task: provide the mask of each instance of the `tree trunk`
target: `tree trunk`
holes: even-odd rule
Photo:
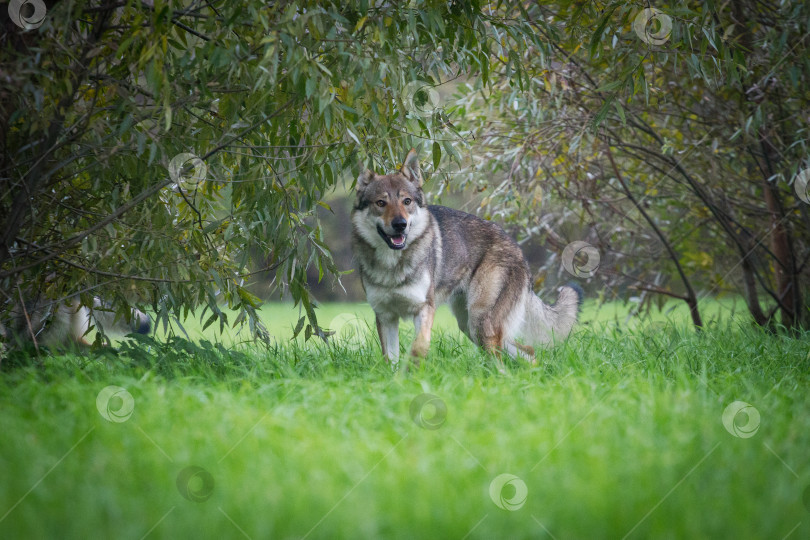
[[[787,219],[775,183],[771,182],[767,178],[763,178],[763,189],[766,205],[771,218],[771,249],[776,260],[774,267],[778,308],[781,313],[781,321],[784,326],[791,328],[798,326],[797,307],[801,304],[796,262],[793,253],[791,236],[786,226]],[[772,159],[775,155],[775,149],[765,134],[760,139],[765,165],[764,169],[772,177],[775,173]]]
[[[741,260],[741,265],[743,277],[743,285],[747,307],[754,320],[757,325],[765,327],[768,323],[768,318],[762,310],[759,300],[754,273],[755,271],[751,262],[750,250],[748,255],[744,255]]]

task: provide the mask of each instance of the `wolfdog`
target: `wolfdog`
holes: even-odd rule
[[[359,274],[368,301],[376,314],[376,324],[383,354],[393,365],[399,361],[399,318],[413,317],[416,334],[410,351],[415,363],[427,355],[436,305],[448,302],[460,328],[473,342],[499,357],[501,350],[512,357],[521,356],[531,362],[535,361],[533,346],[545,345],[567,336],[576,322],[583,292],[577,285],[561,286],[558,300],[552,305],[545,304],[532,291],[528,264],[519,246],[500,226],[472,215],[442,206],[426,205],[422,188],[423,179],[415,150],[411,150],[400,170],[392,174],[378,175],[368,169],[361,173],[356,184],[356,202],[351,215],[353,252],[359,266]]]
[[[66,303],[38,301],[15,305],[11,309],[9,325],[5,330],[0,324],[0,334],[5,333],[6,340],[10,345],[33,341],[38,345],[49,347],[62,347],[75,345],[84,346],[92,345],[86,339],[86,335],[91,325],[102,328],[105,332],[130,332],[142,334],[149,334],[151,326],[151,321],[148,315],[133,307],[128,317],[117,317],[107,304],[98,297],[94,297],[92,307],[83,306],[76,297]]]

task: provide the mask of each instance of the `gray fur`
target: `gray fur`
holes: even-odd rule
[[[151,321],[148,315],[137,309],[132,308],[129,318],[119,317],[98,297],[93,297],[93,307],[82,306],[77,297],[65,303],[38,301],[26,302],[24,307],[18,304],[12,308],[9,328],[3,329],[9,343],[36,341],[37,345],[52,347],[60,347],[78,344],[84,346],[90,345],[84,337],[90,325],[100,327],[106,332],[149,334],[151,327]]]
[[[502,351],[534,360],[532,346],[548,344],[569,334],[577,319],[579,301],[577,291],[570,287],[562,287],[557,302],[549,307],[531,291],[529,266],[519,246],[497,225],[467,213],[440,206],[424,205],[423,182],[415,152],[411,150],[400,171],[389,175],[378,175],[368,170],[361,174],[357,183],[357,201],[352,214],[354,254],[359,266],[359,272],[368,300],[375,312],[383,353],[393,362],[398,361],[399,349],[397,329],[400,318],[412,317],[417,331],[410,354],[417,358],[427,354],[435,306],[448,301],[462,331],[475,343],[494,353]],[[398,220],[408,222],[402,234],[393,227]]]

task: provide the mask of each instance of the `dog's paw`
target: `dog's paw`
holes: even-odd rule
[[[410,354],[418,364],[419,358],[425,358],[427,355],[429,347],[429,344],[415,343],[412,346]]]

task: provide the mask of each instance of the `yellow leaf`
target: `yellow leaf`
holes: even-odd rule
[[[357,23],[354,29],[354,33],[362,29],[368,18],[368,16],[363,16]],[[387,23],[386,26],[388,26]]]
[[[537,185],[533,191],[532,205],[537,206],[541,206],[542,204],[543,190],[541,186]]]
[[[711,256],[707,253],[705,252],[701,252],[700,255],[700,260],[699,264],[703,267],[704,267],[708,268],[712,266],[713,260]]]

